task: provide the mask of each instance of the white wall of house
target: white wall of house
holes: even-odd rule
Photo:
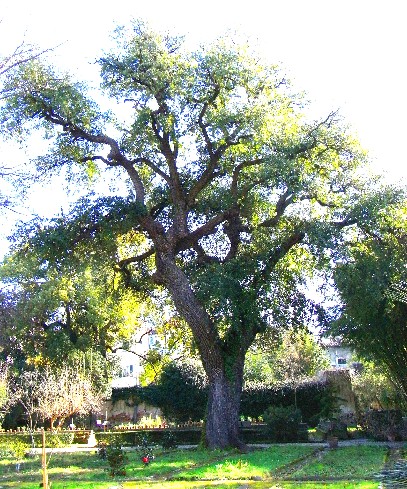
[[[338,345],[326,345],[325,349],[330,362],[331,368],[340,369],[347,369],[351,367],[352,357],[352,352],[350,348],[344,346]]]
[[[150,348],[153,341],[155,341],[154,334],[147,331],[145,332],[140,332],[135,339],[128,350],[118,348],[115,353],[120,366],[118,376],[113,379],[111,388],[132,387],[140,384],[140,376],[143,371],[142,359]]]

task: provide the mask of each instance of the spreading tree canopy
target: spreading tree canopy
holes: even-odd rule
[[[116,259],[106,242],[103,250],[96,250],[85,257],[82,253],[80,245],[75,246],[75,256],[71,256],[61,262],[48,261],[44,253],[42,239],[38,242],[34,237],[29,246],[5,260],[0,271],[0,277],[10,285],[0,296],[0,338],[9,338],[3,344],[1,356],[6,357],[23,358],[29,363],[43,364],[48,363],[61,364],[70,352],[96,350],[104,356],[116,346],[118,341],[122,342],[129,339],[135,327],[141,321],[148,303],[146,298],[146,305],[140,303],[133,293],[115,285],[115,271],[111,265]],[[60,237],[62,241],[53,243],[54,252],[56,246],[60,248],[59,255],[69,254],[68,243],[64,240],[69,232],[67,218],[59,218],[50,222],[49,226],[65,229]],[[37,219],[21,229],[22,235],[35,234],[41,225],[41,221]],[[69,218],[73,219],[74,212],[83,212],[82,200],[71,213]],[[15,237],[19,241],[22,237],[18,231]],[[104,207],[99,202],[99,212]]]
[[[119,31],[117,50],[99,59],[102,93],[117,103],[104,112],[87,94],[85,86],[37,62],[21,66],[8,81],[7,89],[12,93],[2,114],[3,128],[22,139],[26,129],[40,128],[51,143],[49,153],[36,159],[38,173],[45,176],[64,170],[70,187],[80,175],[105,181],[106,185],[127,181],[127,190],[108,198],[100,195],[78,210],[44,227],[39,226],[21,237],[14,249],[15,256],[35,254],[40,271],[69,266],[79,260],[95,260],[108,249],[117,287],[126,287],[135,294],[149,294],[158,289],[167,292],[175,308],[191,330],[210,385],[205,437],[209,447],[241,446],[238,436],[238,420],[245,354],[257,335],[265,329],[303,321],[308,306],[300,287],[307,272],[330,263],[333,249],[342,245],[347,230],[367,215],[361,196],[365,189],[359,169],[366,157],[334,112],[314,122],[307,118],[303,98],[294,93],[277,66],[268,65],[225,39],[190,53],[179,38],[157,35],[141,23],[134,23],[130,31]]]

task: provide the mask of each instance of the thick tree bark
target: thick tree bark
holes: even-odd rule
[[[239,438],[239,415],[240,403],[243,381],[243,370],[245,354],[250,343],[243,339],[232,348],[225,348],[224,341],[220,338],[217,330],[211,319],[196,297],[185,274],[176,264],[174,259],[169,255],[156,256],[157,269],[156,280],[164,283],[171,295],[177,310],[184,318],[191,329],[200,352],[202,363],[208,377],[209,387],[205,439],[209,448],[213,449],[218,448],[235,447],[242,450],[246,448]]]
[[[218,371],[214,376],[210,376],[209,381],[209,387],[207,413],[207,417],[205,427],[205,437],[206,445],[211,449],[220,448],[235,447],[245,451],[247,446],[239,439],[239,421],[240,403],[242,388],[243,367],[237,378],[234,374],[231,378],[222,371]]]

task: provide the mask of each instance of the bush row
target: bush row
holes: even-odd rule
[[[148,443],[161,446],[165,445],[165,441],[170,435],[176,445],[199,445],[202,439],[202,428],[191,428],[152,430],[143,430],[120,432],[103,432],[95,433],[98,443],[104,443],[109,445],[132,446],[136,446],[141,445],[144,438],[148,440]],[[240,435],[242,440],[246,443],[268,443],[274,440],[269,430],[266,425],[254,425],[248,428],[240,428]],[[306,441],[306,437],[301,441]],[[288,441],[282,439],[278,441]]]
[[[32,435],[25,433],[0,433],[0,452],[4,454],[10,454],[18,458],[22,458],[25,453],[31,448],[34,442],[35,447],[42,447],[42,434],[37,432]],[[74,436],[73,432],[62,432],[60,433],[46,433],[45,439],[47,448],[56,448],[70,446],[74,440]]]
[[[170,430],[166,429],[160,430],[143,430],[119,432],[101,432],[95,433],[96,439],[99,443],[105,443],[109,445],[115,444],[122,446],[136,446],[141,444],[143,439],[147,438],[148,442],[152,444],[162,445],[163,439],[168,436],[168,433],[173,433],[176,444],[199,444],[201,437],[201,429],[197,428],[192,428],[190,429],[180,429]]]
[[[143,440],[148,440],[148,444],[155,445],[166,446],[170,437],[174,445],[198,445],[201,441],[201,429],[192,427],[187,429],[137,430],[138,431],[112,432],[96,432],[95,435],[98,444],[133,447],[142,445]],[[31,448],[31,441],[28,435],[16,433],[10,434],[9,433],[0,435],[0,452],[11,454],[20,458]],[[259,425],[248,428],[241,428],[240,433],[242,440],[247,443],[265,443],[271,441],[270,435],[264,425]],[[71,444],[73,440],[73,433],[60,433],[57,435],[47,435],[46,440],[46,446],[50,448],[55,447],[67,446]],[[35,446],[40,447],[42,443],[41,438],[35,435]]]

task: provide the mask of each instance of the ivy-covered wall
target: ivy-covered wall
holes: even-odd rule
[[[159,383],[145,387],[135,387],[114,389],[112,393],[112,403],[113,409],[119,403],[134,411],[139,405],[141,410],[148,406],[157,406],[166,420],[181,423],[188,421],[204,420],[207,397],[207,386],[198,379],[198,381],[180,368],[174,365],[161,376]],[[337,397],[336,388],[332,386],[328,378],[322,381],[304,382],[296,388],[289,385],[277,387],[263,385],[259,384],[247,386],[243,391],[241,405],[241,415],[247,418],[260,418],[269,406],[286,406],[295,405],[301,410],[303,421],[311,425],[316,425],[321,417],[329,417],[336,407]],[[136,411],[140,414],[140,410]]]

